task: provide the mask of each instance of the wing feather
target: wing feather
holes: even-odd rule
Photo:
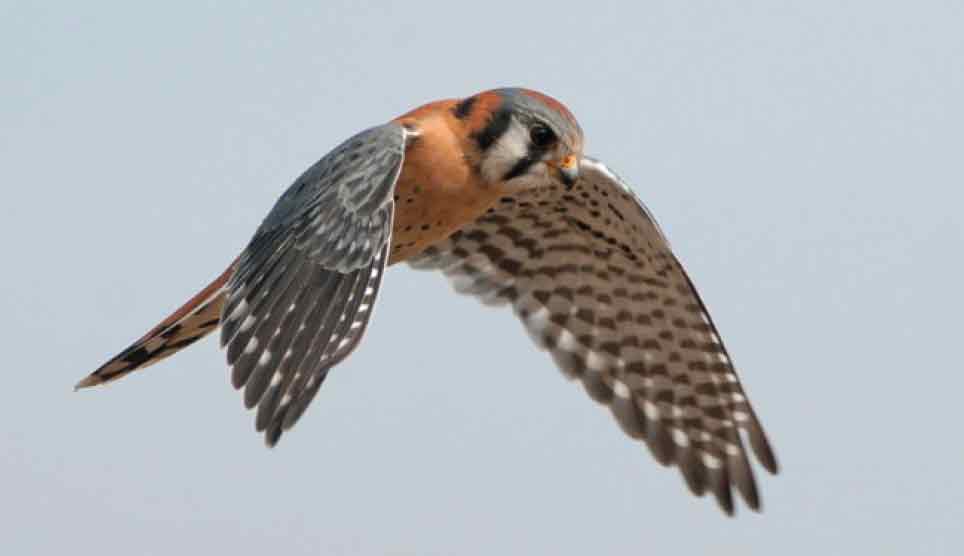
[[[651,214],[619,178],[596,160],[583,159],[581,178],[570,191],[549,184],[505,198],[478,220],[409,261],[415,269],[439,269],[452,280],[457,291],[475,296],[489,305],[510,304],[537,345],[548,351],[567,378],[578,379],[591,398],[608,406],[622,429],[630,436],[644,441],[658,462],[679,467],[690,490],[699,496],[710,490],[724,511],[733,513],[732,488],[736,488],[751,509],[760,509],[759,495],[741,434],[745,433],[759,462],[770,472],[777,472],[776,460],[735,373],[729,357],[703,303]]]
[[[300,419],[332,366],[348,355],[356,346],[367,325],[386,264],[394,205],[392,195],[403,161],[406,133],[400,125],[392,123],[364,131],[342,144],[305,172],[281,197],[238,260],[237,269],[227,286],[221,339],[232,371],[232,385],[244,391],[244,403],[249,408],[257,407],[255,425],[271,446]]]

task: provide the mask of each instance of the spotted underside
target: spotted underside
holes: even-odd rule
[[[726,512],[733,513],[731,485],[735,486],[750,507],[758,510],[760,502],[741,431],[764,468],[776,473],[777,464],[766,437],[742,389],[730,359],[699,296],[653,219],[625,184],[598,162],[584,159],[581,178],[569,192],[556,184],[503,198],[486,215],[409,261],[415,269],[442,269],[460,293],[472,294],[491,305],[511,304],[537,344],[550,352],[560,369],[570,378],[579,379],[591,397],[609,407],[626,434],[646,442],[658,462],[678,465],[690,489],[698,495],[711,491]]]

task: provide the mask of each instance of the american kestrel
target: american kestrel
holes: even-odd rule
[[[706,308],[652,216],[624,182],[600,162],[583,156],[583,131],[567,107],[540,92],[517,88],[492,90],[464,98],[430,103],[348,139],[307,170],[280,198],[239,257],[217,279],[137,341],[80,382],[78,388],[102,384],[162,360],[220,327],[234,388],[244,390],[244,405],[257,409],[256,426],[271,447],[299,420],[332,367],[354,351],[366,328],[386,266],[404,260],[417,269],[439,269],[452,279],[455,289],[491,305],[510,304],[536,343],[548,352],[567,378],[579,380],[593,399],[608,406],[627,435],[645,441],[659,463],[678,466],[689,488],[699,496],[710,490],[726,513],[733,514],[732,484],[753,510],[761,505],[744,440],[767,471],[777,472],[777,462]]]

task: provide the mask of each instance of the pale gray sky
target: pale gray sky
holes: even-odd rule
[[[480,3],[479,8],[406,2],[388,6],[179,3],[134,8],[126,2],[0,5],[0,175],[5,193],[0,228],[6,250],[0,304],[7,388],[0,409],[0,543],[5,554],[386,554],[950,554],[964,551],[961,339],[964,154],[964,6],[959,2],[665,2],[561,4],[512,1]],[[214,277],[242,248],[275,200],[297,175],[342,139],[424,102],[506,85],[525,85],[567,102],[587,133],[587,150],[624,176],[656,214],[708,303],[784,467],[777,478],[759,475],[766,513],[724,518],[710,499],[692,499],[676,471],[662,469],[574,384],[565,381],[510,314],[453,294],[442,277],[395,267],[386,277],[376,317],[360,350],[333,373],[297,429],[269,452],[228,382],[224,359],[213,339],[108,388],[73,394],[71,386]]]

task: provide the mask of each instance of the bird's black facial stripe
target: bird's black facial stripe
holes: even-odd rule
[[[511,120],[511,113],[507,110],[501,109],[494,113],[487,126],[472,136],[482,151],[486,151],[508,130]]]
[[[463,120],[469,117],[477,100],[477,96],[472,96],[462,100],[453,107],[453,113],[456,118],[460,120]]]
[[[540,160],[539,154],[535,153],[534,154],[530,148],[530,151],[514,165],[510,171],[504,176],[503,181],[507,181],[526,174],[530,167]]]
[[[540,146],[530,142],[528,146],[526,155],[517,162],[508,173],[504,176],[503,180],[506,181],[526,174],[531,167],[542,159],[549,148],[546,146]]]

